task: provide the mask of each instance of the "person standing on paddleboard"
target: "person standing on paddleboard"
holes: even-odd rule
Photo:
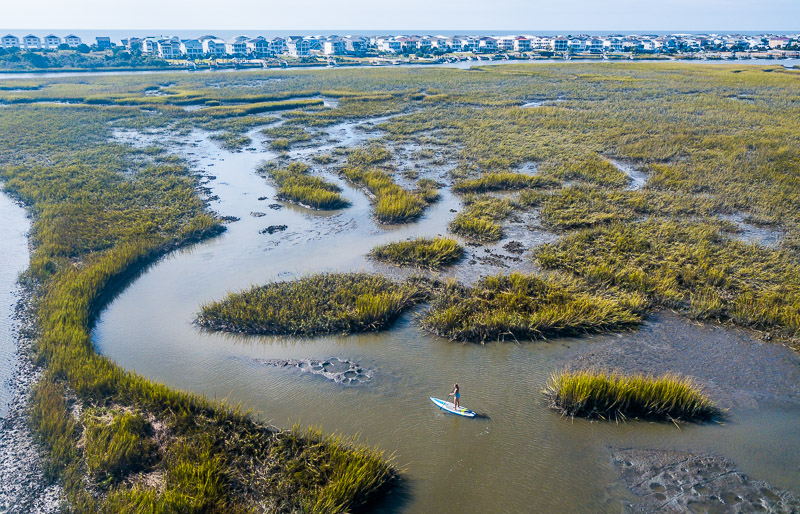
[[[454,384],[454,391],[447,396],[454,396],[454,406],[457,410],[458,409],[460,405],[459,398],[460,400],[460,390],[458,384]]]

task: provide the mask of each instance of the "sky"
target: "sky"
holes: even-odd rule
[[[654,1],[632,0],[403,0],[394,2],[377,0],[243,0],[224,2],[217,0],[140,0],[117,2],[106,0],[47,0],[25,1],[12,0],[3,3],[0,27],[7,29],[166,29],[189,30],[215,29],[220,30],[370,30],[383,31],[409,29],[422,30],[542,30],[641,31],[648,30],[671,31],[751,31],[800,32],[800,0],[668,0]]]

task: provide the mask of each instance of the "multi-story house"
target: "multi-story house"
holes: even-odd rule
[[[65,36],[64,41],[69,47],[74,48],[78,46],[82,43],[81,39],[77,36],[73,34],[72,34]]]
[[[113,47],[110,37],[106,37],[98,36],[96,39],[96,45],[99,50],[107,50]]]
[[[199,38],[203,50],[203,54],[208,55],[224,55],[226,52],[225,45],[226,47],[225,41],[212,35],[206,35]]]
[[[252,55],[261,56],[265,56],[270,54],[270,43],[265,37],[261,36],[256,37],[248,40],[246,44],[247,53]]]
[[[172,59],[177,58],[181,55],[180,49],[181,43],[180,39],[176,37],[162,39],[157,41],[157,52],[160,57],[166,59]]]
[[[42,43],[39,37],[34,35],[30,34],[23,38],[22,43],[22,48],[28,50],[39,49],[42,47]]]
[[[202,42],[198,39],[186,39],[184,40],[180,40],[179,46],[179,50],[180,54],[190,58],[198,58],[204,56],[204,51]]]
[[[246,36],[237,36],[230,40],[225,43],[225,53],[232,56],[239,57],[244,57],[247,53],[247,41],[250,39]]]
[[[297,57],[302,57],[310,55],[312,45],[311,41],[300,36],[292,36],[286,39],[287,52],[292,56]]]
[[[0,41],[2,43],[2,47],[10,49],[11,48],[20,48],[20,42],[19,38],[13,35],[9,34],[5,36]]]
[[[530,39],[524,36],[518,36],[513,39],[514,47],[514,51],[521,52],[530,51],[531,45]]]
[[[61,38],[52,34],[50,34],[43,38],[43,48],[50,49],[57,49],[61,42]]]

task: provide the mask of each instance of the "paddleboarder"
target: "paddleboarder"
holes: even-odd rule
[[[460,400],[460,390],[458,384],[456,384],[455,383],[453,392],[448,395],[448,397],[453,395],[454,399],[454,406],[457,410],[458,409],[460,405],[459,398]]]

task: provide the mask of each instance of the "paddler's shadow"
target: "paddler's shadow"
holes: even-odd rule
[[[473,411],[475,414],[474,418],[476,419],[480,419],[491,420],[490,416],[489,415],[484,413],[480,413]]]

